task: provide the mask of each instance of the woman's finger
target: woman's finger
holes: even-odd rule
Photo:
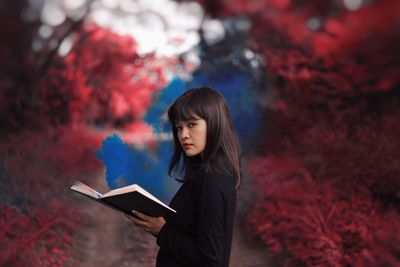
[[[140,219],[133,217],[135,216],[126,215],[126,217],[136,225],[139,226],[146,226],[147,224],[146,222]]]
[[[132,213],[136,216],[137,216],[141,219],[145,221],[150,221],[153,217],[148,216],[144,214],[134,210],[132,210]]]
[[[129,220],[132,221],[137,218],[134,217],[134,216],[126,214],[123,215]]]

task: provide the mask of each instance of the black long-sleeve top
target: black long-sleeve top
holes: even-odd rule
[[[229,263],[236,205],[236,200],[235,177],[232,171],[228,171],[227,163],[221,161],[213,171],[198,170],[190,181],[184,183],[171,201],[170,206],[178,212],[174,215],[166,216],[166,223],[160,231],[157,237],[157,243],[160,248],[157,257],[156,267],[181,267],[185,266],[212,267],[228,267]]]

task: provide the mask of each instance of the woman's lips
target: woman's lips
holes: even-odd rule
[[[188,148],[192,146],[192,144],[183,144],[184,149],[185,148]]]

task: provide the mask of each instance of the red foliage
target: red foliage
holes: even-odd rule
[[[141,118],[151,104],[153,93],[167,85],[164,72],[172,62],[150,55],[143,57],[137,56],[135,42],[131,38],[117,35],[107,30],[92,26],[73,33],[73,47],[71,52],[64,58],[56,56],[50,64],[49,70],[45,65],[32,71],[30,66],[35,66],[30,48],[31,40],[24,41],[24,51],[18,51],[23,57],[22,65],[14,68],[15,55],[10,56],[0,51],[10,59],[2,68],[8,71],[1,74],[0,111],[1,134],[0,149],[0,228],[0,266],[65,266],[69,264],[67,252],[82,219],[70,199],[68,189],[74,176],[92,176],[99,173],[101,165],[95,158],[94,151],[99,147],[107,132],[103,131],[98,132],[94,126],[130,129],[144,128]],[[11,17],[20,18],[20,9],[17,14]],[[47,62],[43,58],[37,62]]]
[[[366,242],[366,248],[361,253],[361,257],[354,259],[354,266],[366,267],[385,266],[400,266],[400,260],[398,256],[400,253],[400,236],[399,223],[398,219],[394,219],[398,214],[389,213],[381,219],[386,221],[381,226],[381,228],[377,229],[376,228],[376,232],[372,238]]]
[[[222,1],[218,14],[247,16],[252,23],[250,44],[266,57],[266,75],[269,80],[264,146],[257,151],[264,158],[249,162],[250,173],[256,177],[260,191],[260,197],[248,219],[252,230],[261,237],[273,252],[290,252],[293,257],[284,261],[293,265],[322,266],[399,266],[399,243],[391,241],[400,239],[396,227],[400,222],[398,210],[400,202],[399,194],[400,190],[400,127],[398,123],[400,96],[398,89],[400,82],[400,53],[396,46],[400,41],[398,30],[400,1],[371,1],[356,11],[348,11],[341,1],[278,1],[239,1]],[[311,18],[321,23],[315,30],[308,26]]]
[[[121,36],[104,29],[93,26],[81,30],[75,34],[73,49],[65,58],[60,58],[58,64],[51,68],[41,89],[40,97],[46,106],[44,117],[50,117],[52,122],[56,124],[75,123],[87,123],[113,127],[123,127],[131,123],[137,122],[150,106],[152,101],[152,94],[166,85],[166,81],[163,68],[170,64],[166,60],[158,59],[153,56],[141,57],[136,53],[136,46],[134,40],[126,36]]]
[[[89,127],[81,125],[73,128],[67,128],[61,127],[49,132],[49,139],[51,138],[52,142],[46,144],[46,149],[42,151],[38,157],[49,165],[54,166],[57,172],[62,171],[64,176],[69,177],[80,175],[80,176],[93,173],[102,168],[102,165],[99,160],[95,157],[95,152],[100,146],[106,135],[105,133],[97,132]]]
[[[397,266],[400,262],[393,253],[400,250],[399,243],[392,242],[388,235],[394,235],[397,240],[400,236],[396,226],[400,220],[400,216],[396,211],[386,212],[379,201],[372,200],[370,193],[361,186],[355,185],[352,191],[346,190],[327,181],[315,181],[309,172],[298,162],[290,158],[286,159],[272,158],[262,158],[249,161],[248,167],[251,175],[255,176],[262,198],[257,202],[248,218],[251,230],[267,244],[273,253],[278,253],[286,250],[292,254],[294,259],[309,266]],[[381,249],[383,243],[386,250]]]
[[[76,175],[92,175],[100,171],[100,163],[94,158],[94,152],[100,145],[103,136],[94,133],[90,133],[86,127],[64,128],[53,129],[46,132],[33,132],[11,135],[0,142],[0,198],[1,202],[0,211],[0,266],[65,266],[69,263],[67,252],[74,239],[74,235],[82,222],[82,218],[69,196],[68,188],[72,182],[72,177]]]
[[[268,60],[267,68],[275,87],[272,93],[271,109],[277,112],[270,113],[266,141],[267,153],[291,154],[303,159],[304,163],[316,178],[333,180],[351,188],[353,184],[363,184],[374,193],[386,199],[395,198],[396,193],[400,188],[400,164],[396,159],[400,158],[399,152],[400,144],[397,137],[400,131],[397,121],[400,111],[398,107],[399,95],[395,89],[400,83],[399,66],[393,63],[400,60],[400,53],[396,53],[393,46],[399,38],[393,25],[398,25],[400,20],[395,11],[399,6],[399,2],[379,1],[375,4],[367,6],[356,12],[346,12],[342,9],[334,16],[326,17],[328,30],[314,33],[299,41],[276,20],[275,16],[282,16],[279,12],[271,17],[266,16],[263,22],[269,26],[270,39],[265,40],[264,33],[258,30],[262,27],[254,28],[254,36]],[[325,35],[331,39],[323,54],[314,49],[314,41]],[[333,36],[331,22],[340,25]],[[295,14],[296,8],[293,6],[284,13]],[[279,43],[273,43],[272,37],[278,37]],[[369,19],[370,15],[376,18],[373,22]],[[304,16],[301,11],[296,16]]]
[[[29,213],[24,213],[13,207],[1,205],[0,210],[0,238],[1,242],[0,265],[5,266],[13,266],[17,267],[22,266],[65,266],[67,258],[65,250],[72,243],[72,236],[82,219],[75,210],[63,203],[56,201],[52,201],[49,203],[42,203],[40,207],[36,207],[30,210]]]
[[[399,87],[400,83],[399,67],[400,55],[397,50],[400,1],[373,1],[357,11],[347,11],[341,1],[248,0],[220,1],[198,0],[213,8],[214,15],[240,14],[249,17],[253,26],[250,33],[252,43],[266,58],[266,73],[269,79],[268,111],[262,158],[249,162],[250,173],[256,177],[261,196],[248,218],[250,228],[276,253],[288,251],[293,257],[286,261],[294,265],[325,266],[398,266],[400,249],[399,215],[400,169]],[[150,55],[143,58],[136,54],[134,40],[120,36],[103,29],[93,27],[80,30],[74,34],[73,49],[67,57],[57,59],[38,90],[29,83],[31,67],[27,59],[25,67],[17,68],[15,58],[24,57],[30,40],[25,32],[12,54],[1,53],[9,64],[3,64],[0,86],[0,122],[4,127],[18,128],[20,122],[33,125],[31,121],[76,127],[85,123],[129,129],[140,126],[137,122],[151,103],[151,94],[165,85],[163,69],[172,62]],[[98,166],[91,151],[100,143],[85,129],[61,130],[44,133],[21,133],[0,142],[0,200],[0,265],[58,266],[66,262],[64,250],[71,241],[76,214],[61,203],[70,175],[95,171]],[[310,18],[318,19],[322,25],[314,31],[307,25]],[[38,108],[29,106],[33,99],[40,99]],[[9,37],[15,35],[13,28],[7,28]],[[17,29],[23,30],[23,24],[19,23]]]
[[[97,171],[101,166],[100,162],[95,158],[94,152],[100,145],[105,135],[90,131],[94,131],[89,127],[82,126],[74,128],[51,128],[44,132],[28,132],[12,135],[0,142],[0,155],[2,170],[2,175],[13,177],[12,181],[16,183],[22,183],[17,186],[13,185],[5,180],[1,188],[14,187],[18,190],[19,186],[22,192],[39,191],[43,187],[50,189],[60,188],[54,181],[54,177],[58,177],[59,181],[68,180],[73,176],[79,174],[83,175],[92,173]],[[49,186],[55,186],[55,188],[49,188]]]

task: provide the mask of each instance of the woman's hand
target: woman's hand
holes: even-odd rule
[[[130,215],[125,215],[128,219],[132,221],[133,223],[147,232],[157,236],[163,226],[166,222],[163,217],[151,217],[136,211],[132,211],[135,215],[139,217],[140,219]]]

